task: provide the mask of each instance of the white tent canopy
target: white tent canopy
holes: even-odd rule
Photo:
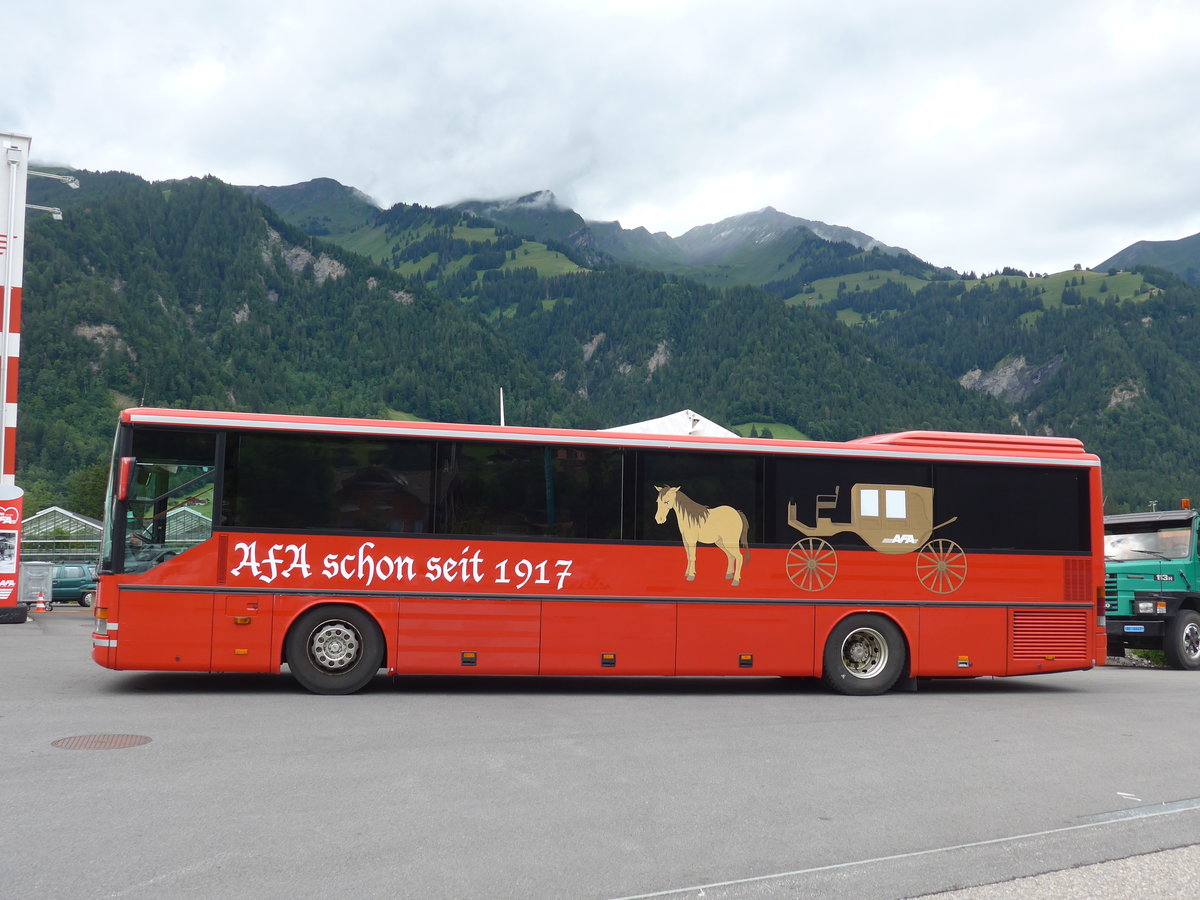
[[[685,409],[669,415],[641,422],[604,429],[613,432],[630,432],[646,434],[673,435],[693,435],[713,437],[738,437],[736,433],[725,428],[689,409]]]

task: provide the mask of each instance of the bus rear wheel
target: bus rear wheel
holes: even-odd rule
[[[317,694],[350,694],[362,689],[375,676],[383,662],[384,640],[375,620],[363,610],[350,606],[333,605],[315,608],[302,615],[290,629],[285,642],[285,654],[291,673],[305,689]]]
[[[1171,621],[1168,627],[1163,647],[1165,660],[1172,668],[1191,670],[1200,669],[1200,614],[1192,610],[1182,610]]]
[[[893,622],[881,616],[870,614],[858,614],[846,618],[831,631],[825,646],[823,658],[823,681],[832,690],[847,695],[871,695],[883,693],[892,688],[905,669],[907,653],[903,635]]]

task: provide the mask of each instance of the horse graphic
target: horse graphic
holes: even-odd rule
[[[714,544],[726,553],[728,563],[725,577],[734,586],[739,586],[743,563],[741,547],[746,547],[746,559],[749,555],[748,540],[749,521],[743,512],[728,506],[710,508],[692,500],[677,487],[656,486],[657,498],[656,524],[664,524],[670,511],[674,511],[686,552],[687,564],[685,576],[688,581],[695,580],[697,543]]]

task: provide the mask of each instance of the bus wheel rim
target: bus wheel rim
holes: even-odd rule
[[[334,672],[344,671],[354,665],[358,658],[361,650],[361,639],[357,631],[344,622],[327,622],[318,627],[312,634],[309,645],[310,655],[315,665],[327,671]]]
[[[880,632],[870,628],[859,628],[850,633],[842,643],[841,657],[846,670],[853,676],[865,679],[875,677],[886,666],[889,654],[887,641]]]

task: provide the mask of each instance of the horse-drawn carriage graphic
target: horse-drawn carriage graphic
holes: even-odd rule
[[[965,582],[967,565],[965,555],[956,542],[944,539],[928,540],[934,531],[955,521],[957,516],[935,526],[932,518],[934,489],[930,487],[887,484],[854,484],[851,490],[851,522],[838,524],[821,512],[836,509],[840,493],[839,485],[832,494],[817,495],[815,503],[816,525],[809,526],[797,520],[795,501],[788,504],[788,525],[805,535],[789,549],[786,560],[787,573],[793,584],[805,591],[816,592],[829,587],[836,575],[838,566],[836,550],[824,538],[844,532],[856,534],[877,552],[894,555],[917,551],[916,570],[918,579],[925,588],[936,593],[951,593]]]

